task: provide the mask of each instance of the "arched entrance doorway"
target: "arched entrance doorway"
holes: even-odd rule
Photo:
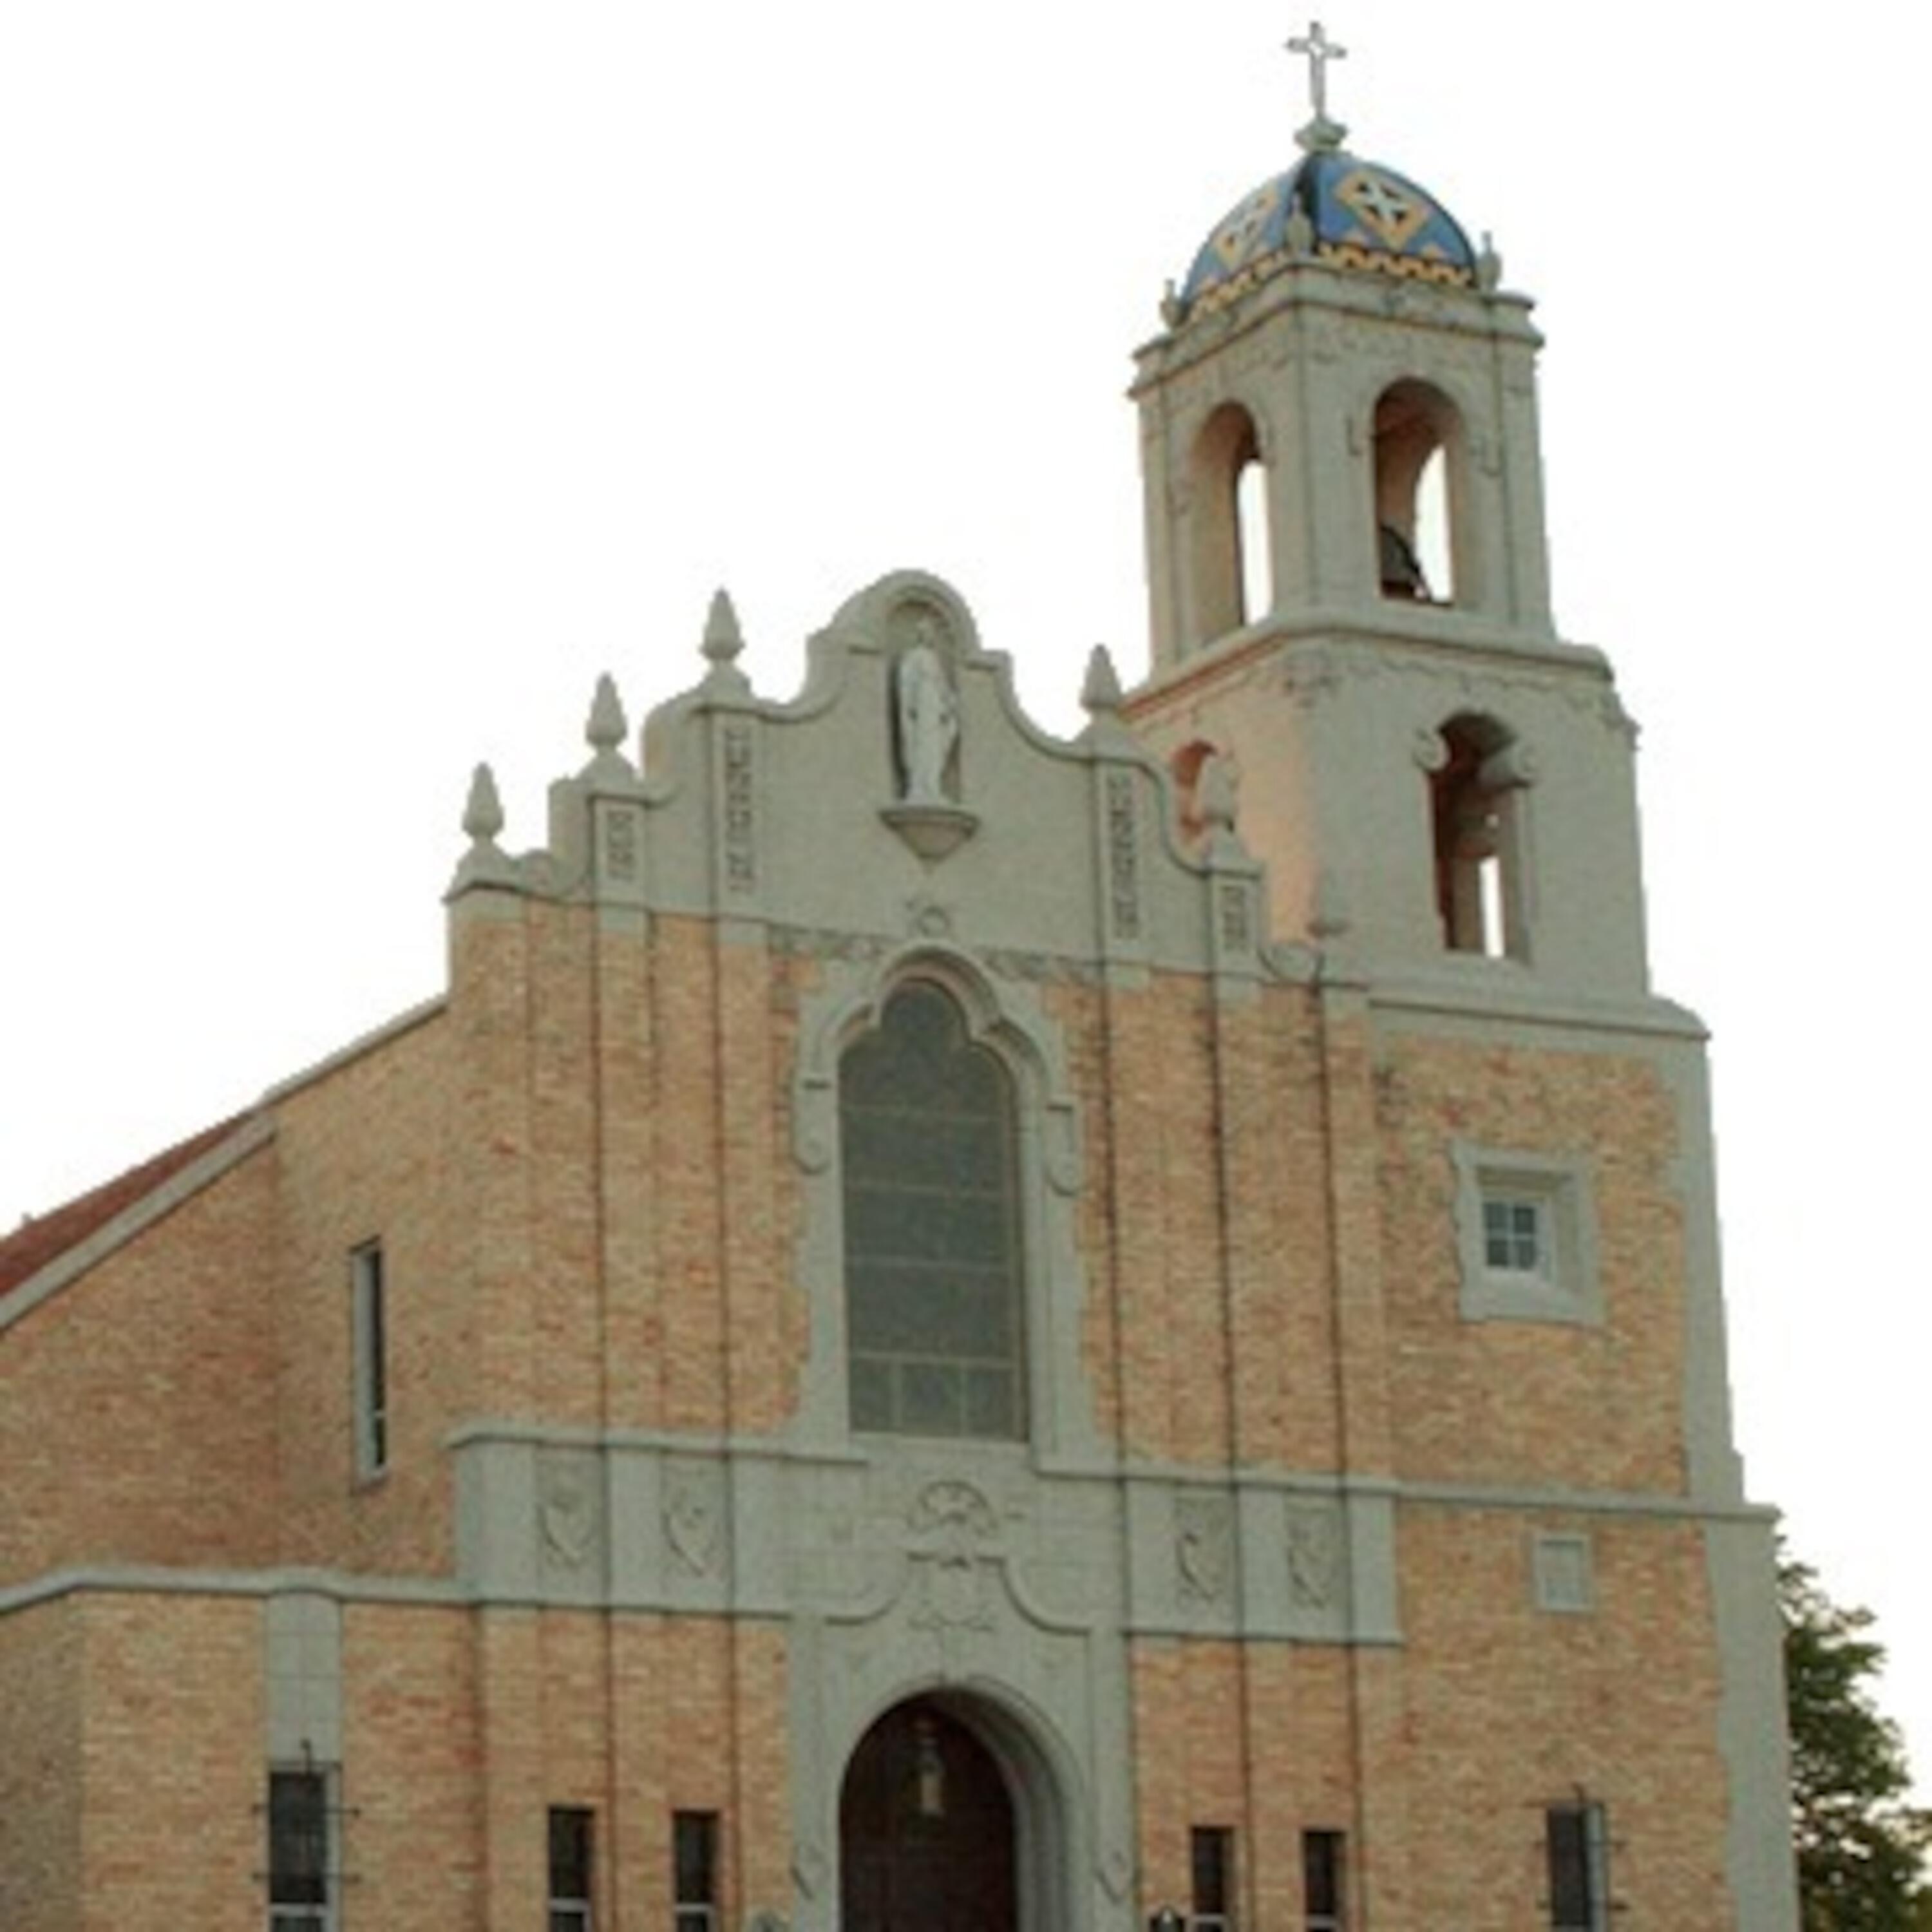
[[[1018,1932],[1018,1852],[1015,1799],[998,1761],[971,1728],[932,1699],[916,1698],[896,1706],[873,1724],[861,1741],[847,1769],[840,1803],[842,1932]]]

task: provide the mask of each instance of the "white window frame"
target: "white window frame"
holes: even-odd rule
[[[1493,1149],[1461,1141],[1452,1144],[1462,1316],[1470,1322],[1511,1321],[1600,1327],[1605,1319],[1589,1162],[1586,1157]],[[1490,1264],[1485,1210],[1491,1202],[1532,1206],[1538,1216],[1539,1251],[1535,1265],[1527,1268]]]
[[[358,1244],[350,1253],[352,1430],[355,1476],[359,1483],[373,1482],[385,1476],[391,1464],[388,1334],[391,1314],[383,1244],[378,1238]]]

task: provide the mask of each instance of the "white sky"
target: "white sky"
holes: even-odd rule
[[[962,589],[1042,722],[1070,731],[1085,650],[1106,638],[1131,677],[1145,667],[1135,424],[1121,393],[1163,284],[1239,194],[1290,160],[1304,82],[1279,44],[1305,20],[1250,0],[974,6],[412,0],[14,0],[0,17],[0,1228],[92,1184],[441,987],[444,888],[471,764],[495,762],[516,848],[541,842],[543,787],[586,756],[580,732],[596,673],[614,672],[632,714],[691,680],[708,595],[731,586],[761,690],[795,689],[804,638],[852,590],[902,564],[934,568]],[[1327,24],[1352,52],[1330,82],[1354,149],[1413,174],[1502,249],[1508,282],[1539,297],[1553,575],[1564,634],[1609,649],[1639,720],[1655,978],[1713,1024],[1735,1390],[1751,1480],[1840,1600],[1871,1604],[1894,1658],[1886,1696],[1932,1784],[1932,1571],[1919,1533],[1932,1280],[1916,1235],[1932,1066],[1922,988],[1926,615],[1924,17],[1904,4],[1644,9],[1489,0],[1358,0]]]

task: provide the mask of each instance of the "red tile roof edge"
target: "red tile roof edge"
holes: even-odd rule
[[[158,1154],[99,1186],[45,1213],[31,1217],[0,1243],[0,1296],[4,1295],[66,1254],[234,1134],[255,1116],[245,1112],[231,1117]]]

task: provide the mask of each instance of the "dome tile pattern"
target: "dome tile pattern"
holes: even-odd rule
[[[1335,148],[1309,153],[1288,170],[1256,189],[1217,224],[1197,254],[1179,296],[1184,314],[1228,301],[1299,254],[1327,266],[1467,286],[1476,281],[1476,255],[1462,226],[1433,196],[1396,171]]]

